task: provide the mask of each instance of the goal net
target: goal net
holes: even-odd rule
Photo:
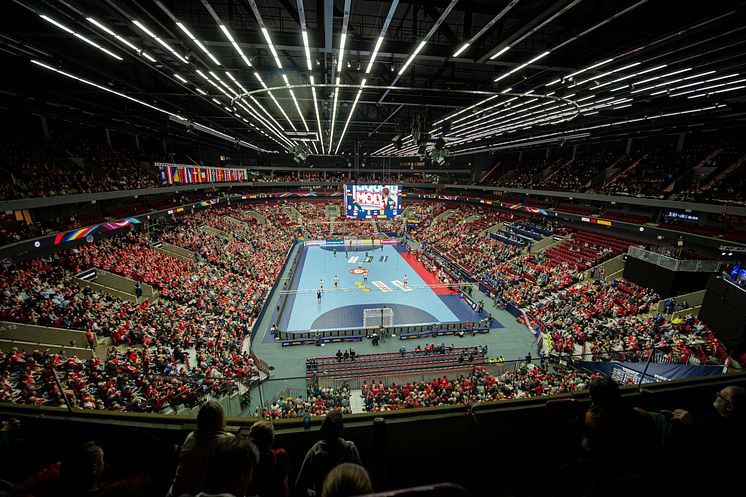
[[[377,328],[381,326],[386,327],[393,326],[394,314],[393,309],[385,307],[386,308],[371,308],[363,310],[363,326],[366,328]]]

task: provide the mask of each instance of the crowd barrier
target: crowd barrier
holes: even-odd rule
[[[473,330],[483,330],[487,328],[483,320],[478,322],[434,323],[425,323],[385,327],[363,327],[300,331],[292,332],[277,330],[275,334],[275,340],[284,341],[293,340],[318,339],[348,337],[369,337],[374,333],[389,336],[430,332],[435,336],[440,333],[463,331],[468,334]]]

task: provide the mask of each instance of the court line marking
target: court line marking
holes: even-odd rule
[[[408,286],[405,287],[403,283],[401,281],[397,280],[393,280],[392,283],[397,287],[403,291],[408,292],[413,290],[412,287]]]
[[[384,281],[376,280],[378,281],[373,281],[373,284],[379,289],[383,292],[389,292],[393,291],[390,287],[383,282]]]

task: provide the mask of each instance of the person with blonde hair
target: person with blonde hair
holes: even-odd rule
[[[200,491],[204,481],[206,468],[211,455],[218,443],[234,437],[232,433],[225,432],[225,421],[222,406],[215,400],[209,400],[200,407],[197,416],[197,426],[195,431],[189,433],[181,449],[178,466],[171,486],[166,497],[177,497],[184,494],[195,495]]]
[[[373,493],[372,485],[367,471],[361,465],[350,463],[343,463],[331,470],[324,481],[321,497],[349,497]]]
[[[287,479],[289,467],[289,457],[284,448],[272,449],[275,434],[273,425],[270,421],[262,420],[253,424],[249,431],[249,437],[259,451],[259,460],[254,472],[254,478],[248,494],[263,497],[288,497],[288,484]]]

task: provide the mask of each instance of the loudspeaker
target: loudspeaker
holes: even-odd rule
[[[401,149],[403,145],[402,143],[402,139],[400,134],[398,134],[392,138],[392,143],[395,149],[399,150]]]
[[[434,145],[437,150],[441,150],[445,147],[446,143],[446,141],[443,137],[439,137],[435,142]]]
[[[418,149],[418,154],[422,156],[426,153],[427,143],[425,142],[420,143]]]

